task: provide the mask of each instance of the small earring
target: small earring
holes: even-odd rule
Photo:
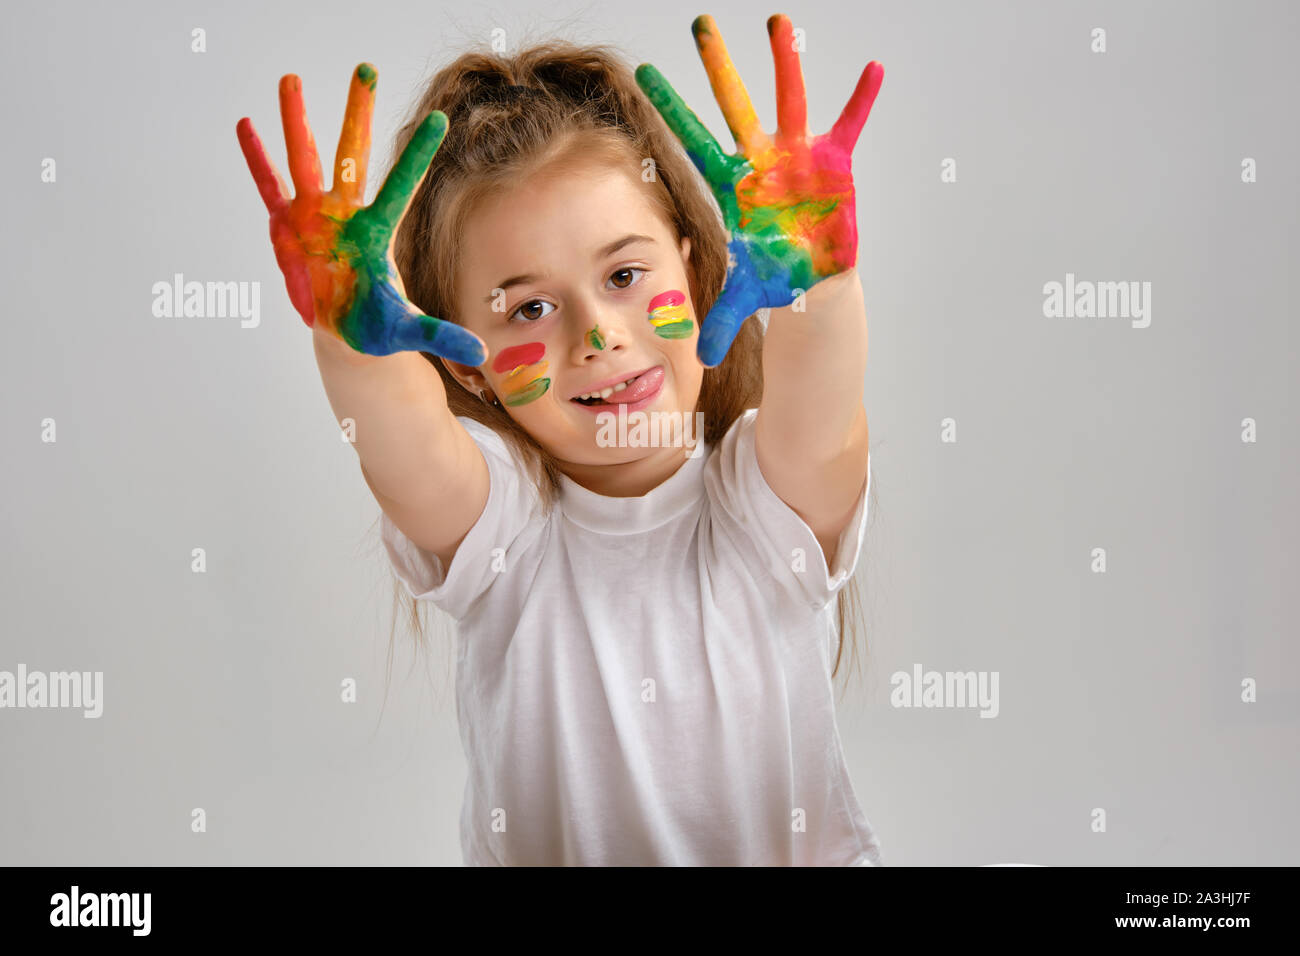
[[[489,402],[486,396],[486,390],[481,387],[478,390],[480,400],[492,407],[501,407],[499,402],[495,397]]]

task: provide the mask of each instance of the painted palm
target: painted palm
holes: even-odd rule
[[[424,351],[476,367],[486,360],[486,348],[479,338],[458,325],[423,314],[406,299],[392,261],[392,238],[397,224],[447,132],[447,117],[435,110],[419,125],[370,206],[362,206],[370,147],[370,131],[377,74],[371,65],[362,63],[353,74],[335,162],[334,185],[328,193],[323,190],[321,164],[312,133],[306,119],[300,78],[291,74],[280,79],[279,94],[289,167],[296,194],[292,198],[247,116],[237,123],[237,134],[247,164],[270,215],[270,236],[292,303],[308,326],[323,328],[360,352],[381,356],[403,351]]]
[[[759,309],[790,306],[799,289],[806,291],[823,279],[854,267],[858,243],[851,155],[883,80],[883,67],[876,60],[867,64],[849,101],[829,133],[809,136],[804,82],[791,21],[781,14],[766,21],[775,63],[778,130],[773,137],[761,128],[751,101],[728,54],[713,17],[706,15],[696,18],[691,27],[714,94],[738,148],[734,155],[725,154],[716,140],[655,67],[644,63],[636,71],[637,81],[707,181],[721,209],[728,234],[729,262],[724,288],[702,324],[697,351],[703,366],[720,365],[744,320]]]

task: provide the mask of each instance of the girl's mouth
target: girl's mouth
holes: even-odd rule
[[[616,410],[621,405],[626,406],[629,411],[637,410],[652,401],[661,391],[665,374],[662,366],[657,366],[628,381],[617,386],[606,396],[583,399],[579,398],[571,399],[574,403],[594,411],[605,410]]]

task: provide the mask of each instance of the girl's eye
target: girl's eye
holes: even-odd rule
[[[508,321],[530,323],[538,321],[556,308],[551,303],[540,300],[530,300],[519,307],[511,316]],[[628,288],[639,280],[632,277],[632,273],[643,274],[650,270],[634,267],[625,267],[614,272],[610,278],[615,288],[622,289]],[[536,308],[550,306],[550,311],[537,312]],[[628,274],[627,281],[620,281],[616,278]]]
[[[619,276],[625,273],[645,273],[647,270],[634,267],[625,267],[614,272],[611,276],[611,281],[615,281],[615,288],[625,289],[633,285],[635,280],[629,279],[626,283],[622,283],[615,280],[615,277]]]
[[[554,306],[547,302],[540,300],[531,300],[518,307],[508,321],[516,321],[515,316],[523,315],[522,321],[526,322],[534,322],[539,320],[550,312],[542,312],[539,314],[533,314],[533,307],[542,306],[551,306],[551,310],[554,311]]]

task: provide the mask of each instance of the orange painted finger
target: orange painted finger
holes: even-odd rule
[[[799,55],[795,47],[793,28],[790,20],[784,13],[770,17],[767,24],[775,68],[777,117],[779,138],[788,141],[799,141],[807,138],[807,114],[806,91]]]
[[[250,119],[246,117],[239,120],[237,124],[237,137],[251,174],[269,213],[274,215],[282,210],[288,205],[290,198],[286,185],[267,154],[265,148]]]
[[[747,157],[752,157],[764,152],[770,147],[770,138],[762,129],[749,96],[732,62],[713,17],[707,14],[697,17],[692,24],[692,31],[716,100],[741,153]]]
[[[334,165],[333,194],[351,205],[359,205],[363,202],[371,140],[371,129],[377,73],[370,63],[361,63],[355,70],[351,81],[345,114]]]
[[[297,75],[289,74],[281,78],[279,89],[281,112],[291,177],[295,188],[295,198],[320,195],[323,187],[320,161],[313,136],[307,121],[303,102],[301,80]]]

